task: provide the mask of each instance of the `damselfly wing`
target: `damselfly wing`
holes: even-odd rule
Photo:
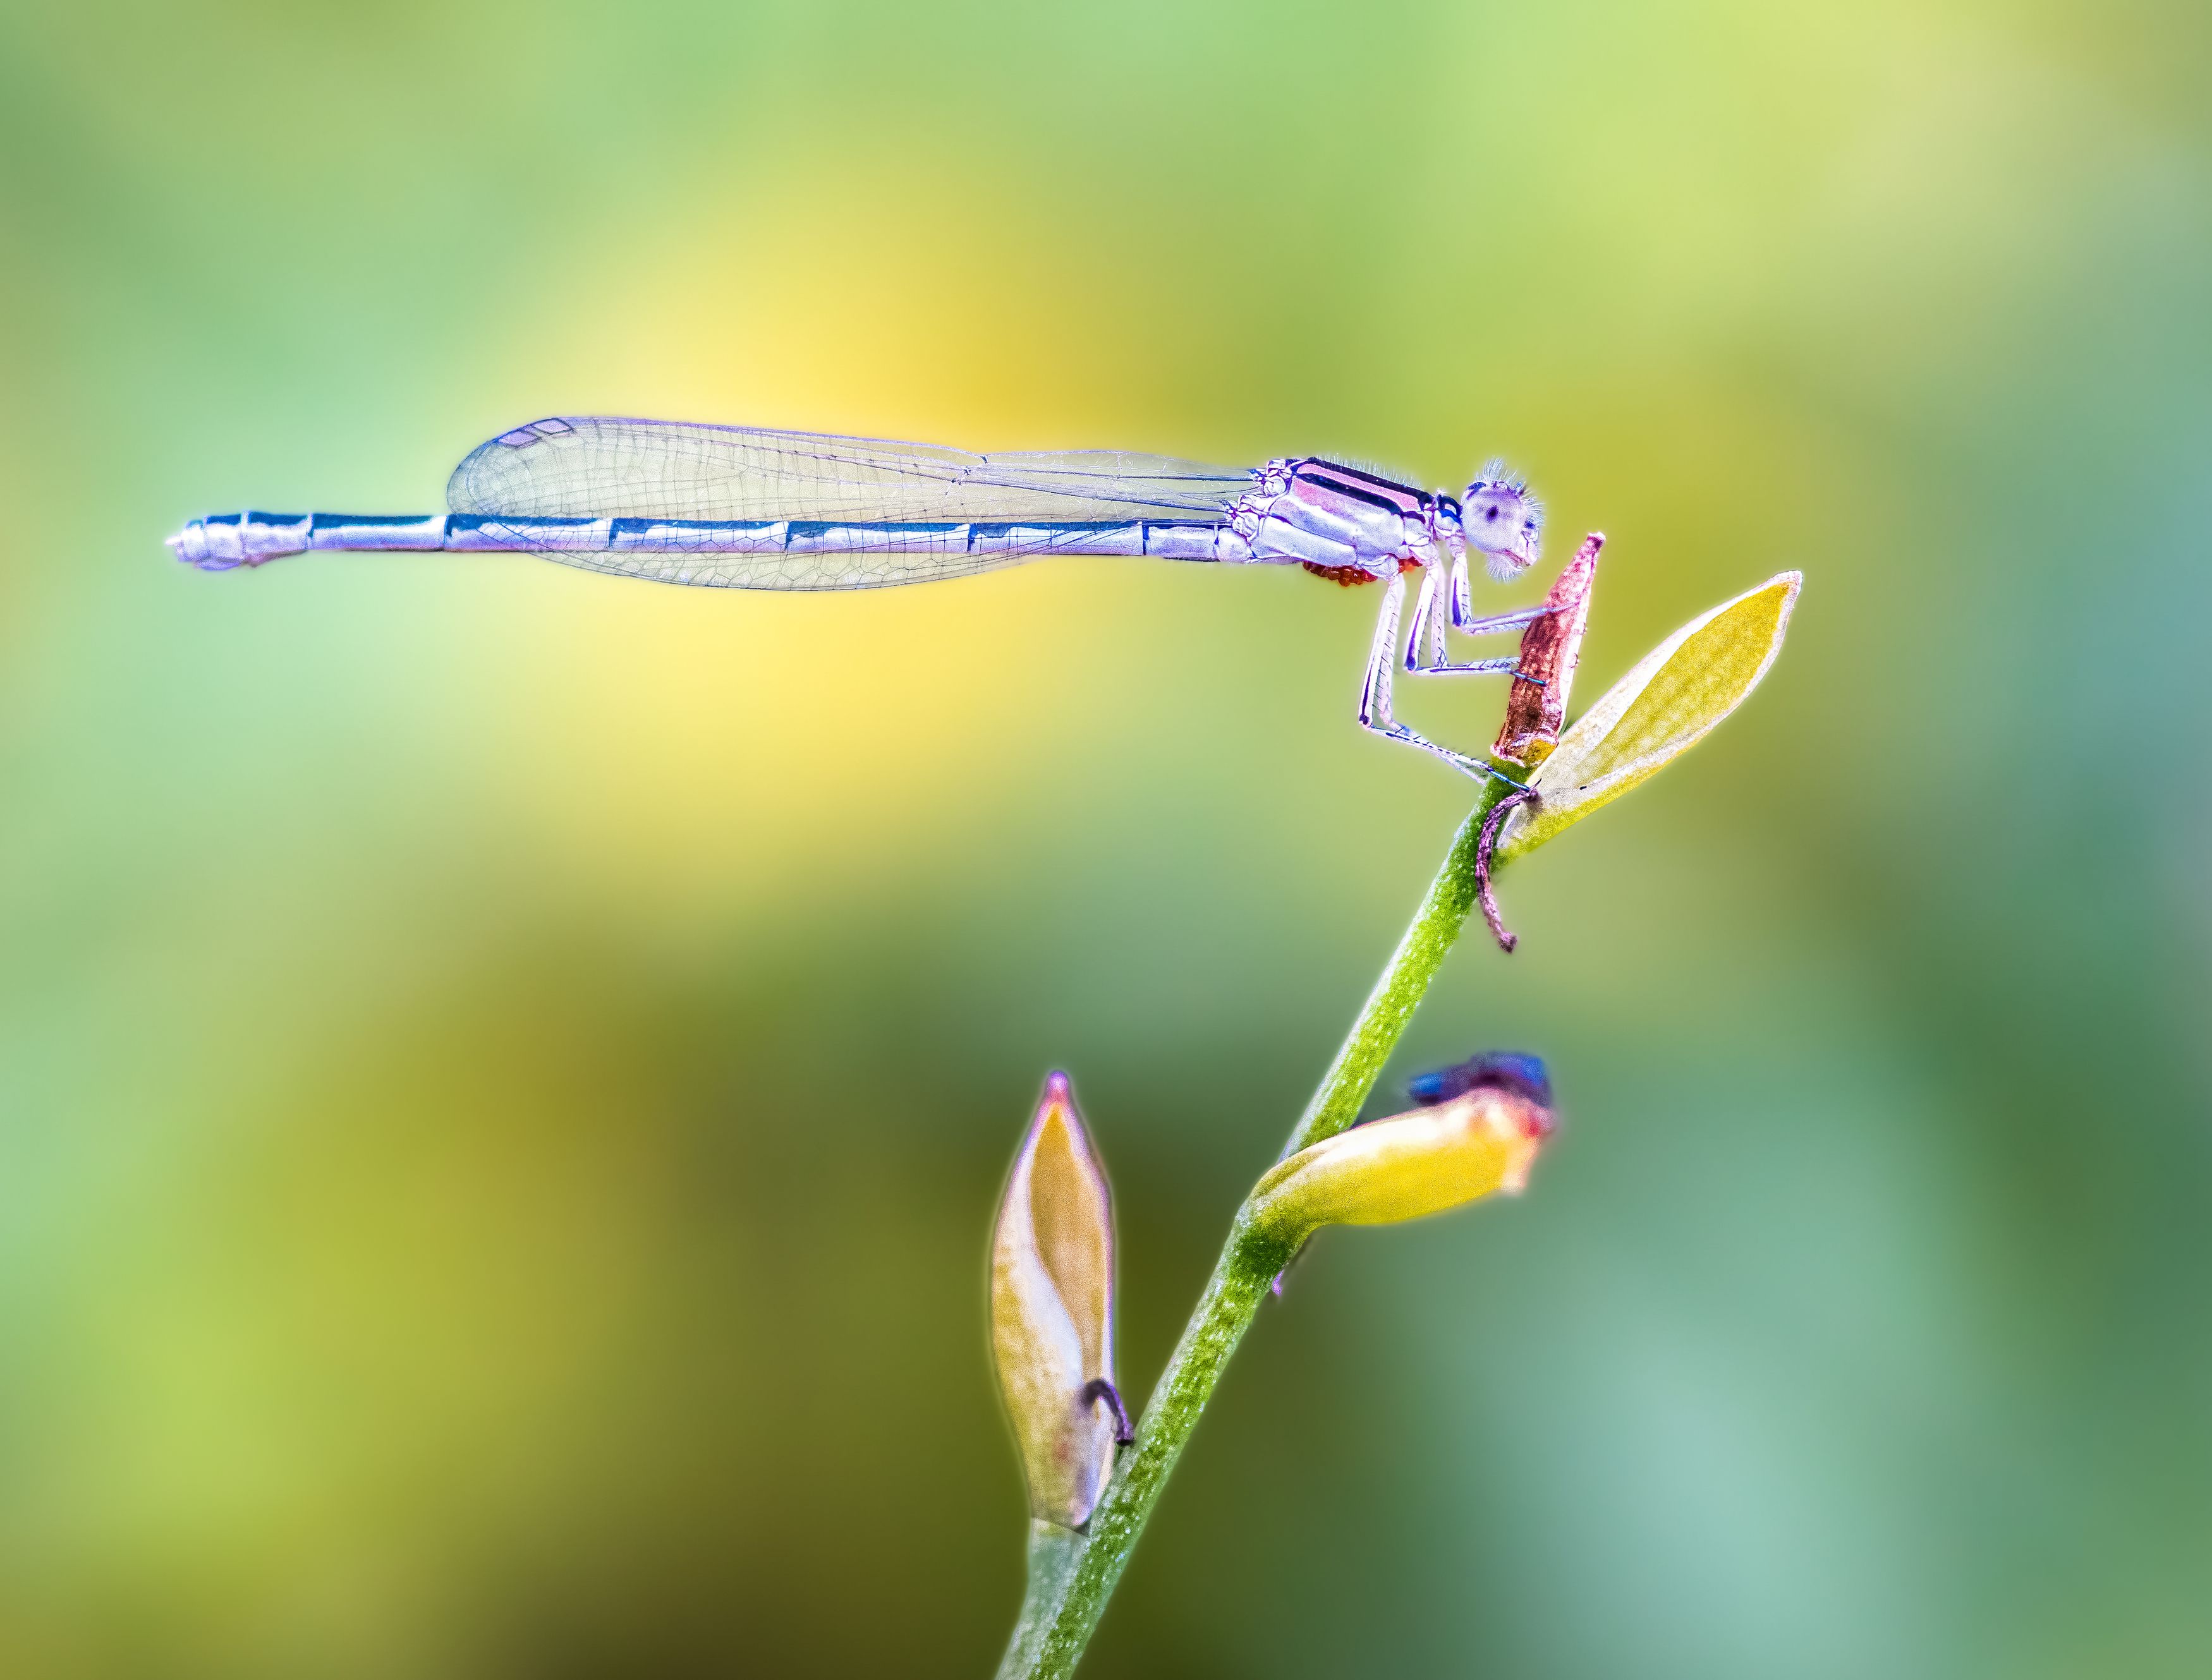
[[[580,417],[542,421],[494,438],[471,452],[451,476],[447,495],[453,516],[473,520],[488,545],[522,549],[600,571],[695,585],[775,590],[831,590],[887,586],[973,573],[1052,554],[1148,554],[1205,546],[1254,478],[1251,471],[1126,451],[978,453],[930,445],[767,429],[624,418]]]

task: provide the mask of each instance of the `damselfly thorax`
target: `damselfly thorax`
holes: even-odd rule
[[[1391,688],[1407,572],[1425,571],[1405,646],[1406,670],[1428,674],[1511,671],[1514,660],[1448,661],[1445,625],[1473,635],[1517,628],[1540,616],[1541,609],[1477,617],[1470,602],[1469,548],[1500,580],[1519,573],[1537,557],[1542,514],[1523,484],[1492,463],[1458,500],[1321,458],[1279,458],[1248,470],[1126,452],[976,454],[933,446],[751,428],[609,417],[545,419],[499,435],[468,454],[449,479],[447,514],[392,516],[246,512],[194,520],[168,543],[180,560],[205,570],[228,570],[307,551],[525,552],[603,572],[692,585],[791,591],[881,587],[965,575],[1054,555],[1125,555],[1218,564],[1298,566],[1336,582],[1385,584],[1358,713],[1363,725],[1431,751],[1472,775],[1498,774],[1482,760],[1435,744],[1391,718]]]

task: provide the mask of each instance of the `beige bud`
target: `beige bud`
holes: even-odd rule
[[[1051,1076],[1012,1165],[994,1230],[991,1257],[989,1307],[994,1364],[1024,1465],[1033,1517],[1073,1529],[1086,1521],[1112,1468],[1116,1434],[1115,1411],[1091,1385],[1113,1382],[1114,1253],[1110,1197],[1106,1176],[1062,1072]]]

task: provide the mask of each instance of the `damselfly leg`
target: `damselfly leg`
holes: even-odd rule
[[[1438,744],[1393,717],[1393,676],[1399,656],[1398,637],[1406,591],[1402,573],[1388,580],[1364,680],[1358,720],[1370,731],[1423,749],[1474,779],[1495,778],[1517,789],[1524,785],[1484,761]],[[1427,573],[1407,645],[1408,670],[1422,672],[1429,669],[1412,663],[1413,652],[1430,621],[1441,619],[1434,611],[1437,574],[1433,567]],[[1516,661],[1510,659],[1445,669],[1453,670],[1512,670]],[[1542,614],[1536,612],[1516,622],[1524,622]]]
[[[1413,614],[1405,648],[1405,667],[1409,673],[1426,675],[1511,673],[1521,676],[1514,656],[1457,663],[1449,659],[1446,638],[1445,580],[1440,567],[1432,566],[1425,570],[1424,582]],[[1520,629],[1546,616],[1548,609],[1540,606],[1480,617],[1474,614],[1466,561],[1462,555],[1453,562],[1449,584],[1449,623],[1464,635],[1485,635]],[[1429,656],[1424,663],[1420,651],[1425,640]]]

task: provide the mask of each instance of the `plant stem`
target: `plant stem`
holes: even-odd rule
[[[1025,1673],[1040,1654],[1044,1640],[1074,1568],[1088,1544],[1086,1536],[1050,1521],[1030,1519],[1027,1583],[1024,1604],[1001,1672]]]
[[[1285,1156],[1350,1127],[1428,987],[1461,932],[1477,900],[1477,856],[1480,829],[1491,810],[1509,791],[1506,783],[1487,779],[1411,923],[1285,1148]]]
[[[1230,1358],[1291,1252],[1251,1230],[1241,1209],[1224,1251],[1090,1522],[1088,1537],[1062,1528],[1051,1537],[1031,1536],[1030,1586],[1017,1631],[999,1671],[1000,1680],[1062,1680],[1078,1664],[1160,1494]],[[1285,1155],[1343,1131],[1352,1122],[1476,902],[1476,854],[1482,822],[1507,788],[1487,779],[1434,881],[1285,1147]]]

